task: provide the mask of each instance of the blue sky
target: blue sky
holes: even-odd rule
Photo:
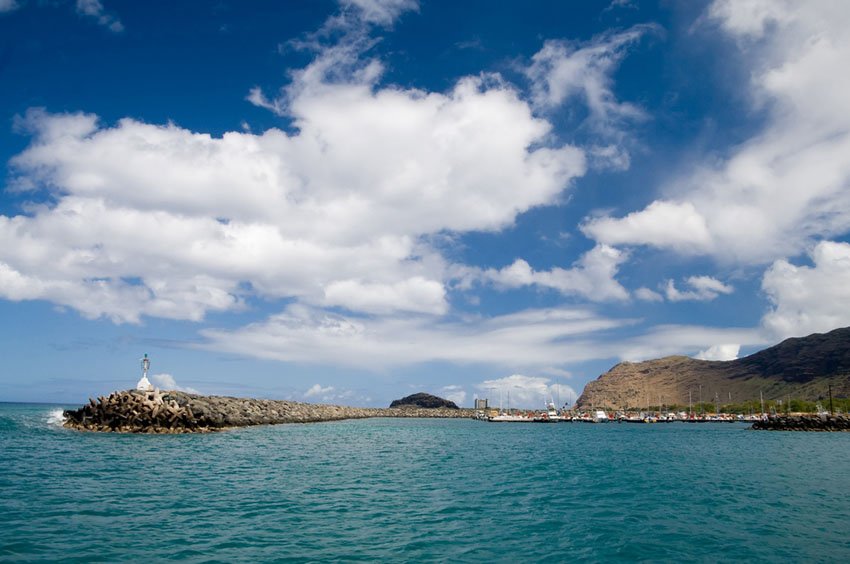
[[[510,393],[515,404],[539,407],[548,395],[568,401],[616,362],[679,354],[725,361],[789,338],[850,324],[850,79],[844,69],[850,57],[850,10],[841,2],[724,1],[442,2],[407,0],[180,2],[0,0],[0,160],[4,167],[0,200],[0,400],[73,402],[136,384],[141,353],[150,353],[155,383],[204,392],[377,406],[421,389],[470,405],[473,398]]]

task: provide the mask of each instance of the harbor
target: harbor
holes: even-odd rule
[[[815,403],[813,409],[808,411],[792,411],[780,412],[774,407],[769,411],[757,411],[751,410],[747,413],[726,412],[721,410],[707,411],[704,405],[695,410],[692,405],[686,410],[665,407],[628,410],[584,409],[572,407],[566,404],[559,410],[551,400],[545,404],[545,408],[537,410],[510,408],[490,408],[486,399],[476,401],[474,418],[480,421],[496,423],[610,423],[624,424],[685,423],[763,423],[759,428],[777,428],[783,425],[767,423],[774,421],[824,421],[828,419],[845,420],[841,415],[841,410],[835,411],[833,406],[828,412],[820,402]],[[792,425],[801,429],[818,427],[810,422]],[[843,423],[834,425],[836,429],[844,430]]]
[[[488,422],[513,423],[635,423],[643,424],[652,423],[731,423],[765,421],[771,418],[771,415],[762,413],[748,414],[714,413],[697,414],[684,412],[634,411],[627,411],[608,412],[604,410],[530,410],[512,409],[503,411],[498,410],[476,411],[475,419]]]

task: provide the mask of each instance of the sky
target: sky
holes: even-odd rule
[[[142,2],[114,0],[0,0],[0,401],[77,402],[137,383],[141,355],[149,353],[154,384],[204,393],[374,406],[423,390],[469,406],[476,397],[527,408],[574,401],[585,385],[617,363],[677,354],[712,360],[733,360],[789,338],[850,325],[850,5],[839,0],[585,1],[289,0]]]

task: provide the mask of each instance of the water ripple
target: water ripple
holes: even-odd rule
[[[196,562],[287,560],[438,561],[515,560],[644,561],[675,560],[850,561],[850,548],[844,531],[850,512],[845,501],[850,457],[850,434],[754,433],[739,425],[491,425],[470,421],[428,420],[367,420],[252,428],[212,435],[134,436],[70,432],[49,422],[53,407],[0,405],[0,560],[53,561],[186,560]]]

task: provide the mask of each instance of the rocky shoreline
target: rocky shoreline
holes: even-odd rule
[[[65,428],[90,431],[133,433],[196,433],[213,432],[235,427],[289,423],[304,423],[380,417],[447,418],[470,418],[475,414],[472,409],[383,408],[360,408],[334,405],[312,404],[281,400],[271,400],[198,395],[175,391],[150,391],[128,390],[89,400],[88,404],[78,409],[64,411]]]
[[[850,431],[850,417],[846,416],[839,416],[801,415],[797,416],[791,415],[789,416],[774,416],[762,421],[758,421],[753,424],[752,429],[761,430],[802,431],[819,431],[823,432],[846,431]]]

